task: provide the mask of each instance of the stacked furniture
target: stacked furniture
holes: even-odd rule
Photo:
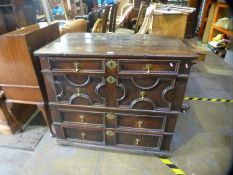
[[[169,38],[160,36],[138,35],[106,34],[87,34],[74,33],[67,34],[38,50],[34,54],[40,57],[40,61],[48,95],[50,108],[56,133],[57,142],[61,144],[76,145],[87,147],[141,153],[155,154],[163,156],[169,155],[170,144],[173,136],[177,118],[181,110],[187,82],[191,65],[196,56],[179,39]]]
[[[229,14],[230,12],[230,6],[229,8],[228,4],[224,3],[217,3],[212,23],[209,36],[209,40],[210,42],[217,33],[221,33],[229,37],[231,36],[232,38],[233,34],[233,31],[227,30],[223,28],[216,25],[217,20],[221,18],[222,17],[226,17],[223,15],[227,15],[225,14],[224,13],[224,9],[226,14],[226,12],[227,10]],[[231,18],[232,18],[232,16],[228,17]]]
[[[7,33],[0,36],[0,87],[4,93],[6,97],[6,103],[8,110],[12,116],[14,120],[20,129],[22,123],[18,122],[18,117],[12,112],[12,108],[14,103],[25,104],[32,104],[36,105],[43,114],[45,120],[52,134],[51,127],[46,106],[47,97],[43,80],[40,70],[40,64],[38,60],[33,56],[33,52],[48,43],[60,36],[58,25],[59,24],[55,23],[50,25],[41,26],[38,24],[26,27],[22,29]]]

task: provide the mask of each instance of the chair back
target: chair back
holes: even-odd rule
[[[137,33],[142,25],[143,23],[143,21],[145,17],[146,12],[148,5],[146,2],[141,2],[139,10],[137,19],[135,29],[135,33]]]
[[[101,19],[97,19],[97,20],[94,25],[92,29],[92,33],[102,33],[103,24],[103,20]]]
[[[102,33],[106,33],[107,27],[108,18],[110,9],[110,6],[107,5],[107,7],[106,5],[104,9],[103,7],[102,16],[101,14],[102,24]]]
[[[111,10],[110,19],[109,28],[109,32],[115,32],[116,26],[117,11],[119,6],[120,2],[116,2],[118,3],[112,5]]]

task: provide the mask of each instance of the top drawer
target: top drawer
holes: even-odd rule
[[[180,62],[181,61],[175,60],[119,60],[119,73],[122,74],[158,74],[160,73],[165,74],[174,73],[174,74],[178,73]]]
[[[50,69],[53,71],[69,72],[82,73],[91,73],[89,72],[98,73],[103,73],[105,72],[104,59],[90,58],[54,58],[50,58],[49,61],[50,65]]]

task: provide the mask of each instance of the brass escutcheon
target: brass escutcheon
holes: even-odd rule
[[[79,62],[75,62],[74,64],[75,72],[78,73],[79,72],[81,68],[81,64]]]
[[[109,69],[113,69],[117,67],[117,63],[115,61],[111,60],[109,60],[106,64],[106,65]]]
[[[140,94],[140,99],[143,100],[144,100],[146,94],[145,91],[140,91],[139,96]]]
[[[83,131],[81,134],[82,139],[84,139],[86,135]]]
[[[109,131],[106,131],[106,135],[109,136],[113,136],[114,134],[115,133],[111,130],[107,130]]]
[[[137,123],[139,128],[141,128],[144,122],[142,121],[138,121]]]
[[[152,65],[153,64],[147,64],[146,66],[147,74],[150,74],[151,73]]]
[[[115,115],[111,113],[107,113],[106,116],[107,119],[112,120],[115,118]]]
[[[116,80],[113,76],[109,76],[106,80],[107,82],[111,84],[115,82]]]
[[[80,122],[83,123],[84,121],[85,116],[84,115],[80,115]]]
[[[135,145],[139,145],[140,141],[139,137],[138,139],[137,137],[135,140]]]

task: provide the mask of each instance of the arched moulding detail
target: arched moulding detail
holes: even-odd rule
[[[56,86],[56,89],[59,88],[59,92],[57,91],[56,92],[58,92],[58,94],[55,95],[59,98],[63,97],[65,88],[63,86],[61,82],[56,80],[54,83],[55,83]],[[60,93],[59,93],[60,92]]]
[[[130,105],[130,108],[133,109],[136,104],[142,102],[147,102],[151,104],[154,110],[157,108],[154,102],[149,98],[144,98],[143,100],[140,98],[136,98],[138,99],[133,100]]]
[[[166,94],[170,91],[174,89],[174,87],[173,86],[169,86],[163,90],[161,94],[161,98],[163,102],[167,104],[169,108],[170,108],[170,107],[172,103],[166,99]]]
[[[77,84],[68,79],[67,75],[65,75],[64,78],[67,82],[69,85],[76,87],[83,87],[89,85],[91,81],[91,76],[89,75],[87,75],[87,79],[84,83],[80,84]]]
[[[126,95],[126,88],[124,84],[121,83],[116,86],[119,87],[121,90],[122,88],[123,93],[122,97],[116,100],[118,101],[118,102],[124,99]]]
[[[106,79],[102,78],[102,82],[100,82],[100,83],[96,85],[95,90],[96,95],[102,100],[104,101],[105,104],[106,102],[106,98],[101,96],[99,93],[99,91],[101,88],[102,87],[105,85],[105,80]]]
[[[157,78],[157,81],[156,79],[155,83],[148,87],[143,87],[145,86],[138,85],[134,78],[135,77],[131,77],[131,81],[133,85],[142,90],[150,90],[156,87],[158,84],[160,80],[160,78]]]
[[[169,109],[170,109],[172,103],[171,102],[167,100],[166,96],[168,92],[174,89],[175,85],[175,81],[171,79],[168,80],[171,80],[171,85],[167,87],[162,91],[161,96],[161,100],[167,104]]]
[[[93,103],[91,99],[88,95],[84,94],[76,94],[72,95],[69,99],[69,103],[72,104],[73,104],[73,101],[77,98],[82,98],[86,99],[89,103],[89,104],[93,106]]]

